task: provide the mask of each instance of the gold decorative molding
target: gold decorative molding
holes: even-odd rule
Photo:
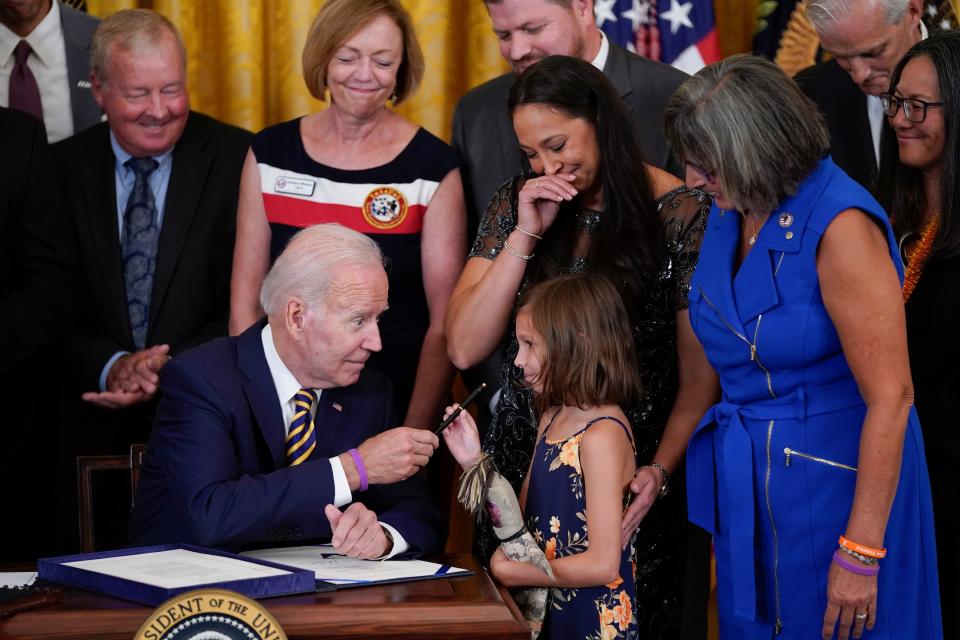
[[[793,76],[799,71],[816,63],[816,57],[820,42],[819,37],[806,15],[806,2],[800,1],[796,6],[781,37],[777,53],[774,60],[788,75]]]

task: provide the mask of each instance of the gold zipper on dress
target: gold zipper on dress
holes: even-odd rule
[[[700,290],[701,295],[704,299],[715,311],[723,324],[735,335],[745,342],[749,348],[750,360],[756,363],[765,375],[768,391],[771,397],[775,398],[777,397],[772,388],[772,383],[771,376],[767,368],[763,365],[758,356],[757,347],[757,342],[759,327],[762,321],[763,314],[758,315],[755,329],[753,342],[729,324],[716,306],[709,298],[704,291],[701,284]]]
[[[766,451],[765,494],[768,516],[773,535],[774,549],[774,565],[773,569],[775,590],[775,604],[776,608],[775,633],[779,635],[782,631],[783,625],[781,614],[781,603],[779,581],[779,541],[770,500],[769,484],[772,470],[771,444],[774,421],[770,420],[768,427]],[[777,397],[772,388],[771,376],[768,370],[759,359],[757,349],[758,330],[764,314],[758,315],[752,342],[744,335],[727,322],[723,315],[706,294],[701,284],[700,289],[701,295],[708,305],[712,307],[723,324],[735,335],[748,345],[750,360],[756,363],[765,375],[769,394],[773,399]]]
[[[857,468],[852,466],[830,460],[803,452],[787,447],[783,449],[785,456],[785,467],[791,467],[791,457],[795,456],[820,463],[831,466],[856,472]]]
[[[774,423],[772,419],[768,425],[766,448],[765,496],[769,521],[773,535],[774,551],[774,560],[773,573],[775,589],[775,604],[776,610],[775,629],[775,634],[781,634],[783,626],[781,614],[781,606],[779,582],[779,546],[778,535],[773,515],[770,497],[770,480],[772,469],[771,446]]]

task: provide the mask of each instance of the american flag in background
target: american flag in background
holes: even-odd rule
[[[612,41],[643,56],[664,62],[691,74],[708,64],[721,59],[720,49],[716,34],[712,0],[595,0],[595,15],[597,24]]]

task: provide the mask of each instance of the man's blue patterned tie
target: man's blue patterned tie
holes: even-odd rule
[[[131,158],[124,164],[135,172],[135,183],[125,208],[121,242],[127,303],[134,344],[137,349],[144,349],[146,340],[150,301],[153,287],[159,232],[155,200],[148,181],[149,175],[158,168],[158,161],[149,158]]]
[[[314,428],[314,420],[311,414],[311,409],[316,400],[316,393],[311,389],[301,389],[295,396],[295,410],[286,439],[286,459],[288,466],[295,466],[307,460],[316,446],[316,436]]]

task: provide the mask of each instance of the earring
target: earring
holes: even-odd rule
[[[393,106],[396,106],[398,99],[396,88],[394,88],[389,98]]]

